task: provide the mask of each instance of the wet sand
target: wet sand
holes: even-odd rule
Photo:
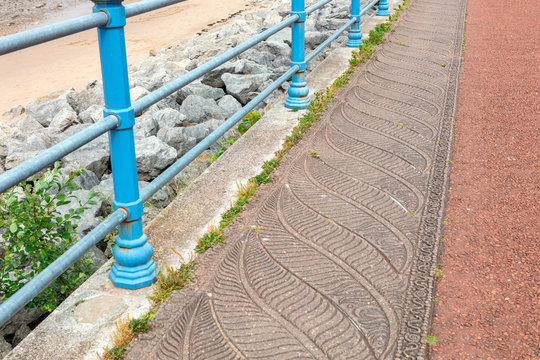
[[[96,30],[92,29],[87,31],[9,54],[0,57],[0,115],[17,105],[25,105],[37,98],[58,90],[70,88],[81,89],[91,80],[101,78]],[[165,48],[192,36],[212,23],[226,18],[252,4],[251,0],[188,0],[181,3],[128,19],[126,29],[126,41],[129,65],[137,62],[152,49]],[[71,17],[80,16],[91,12],[92,2],[74,0],[68,2],[71,7],[64,6],[60,9],[53,3],[48,2],[46,7],[38,8],[43,10],[43,15],[27,15],[10,20],[15,23],[7,27],[0,26],[1,31],[11,32],[54,22]],[[6,12],[11,13],[18,11],[16,6],[28,7],[29,1],[25,1],[7,8],[4,3],[0,8],[0,15],[7,17]],[[132,0],[123,2],[127,5],[136,1]],[[0,121],[5,121],[1,115]],[[26,13],[20,9],[21,14]]]

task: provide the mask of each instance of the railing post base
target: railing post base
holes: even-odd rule
[[[305,75],[303,71],[299,71],[293,75],[293,76],[288,92],[289,95],[285,103],[285,107],[290,108],[295,110],[304,109],[308,107],[310,103],[310,99],[308,96],[309,90],[305,81]]]
[[[386,0],[380,0],[378,7],[378,12],[377,10],[376,16],[389,16],[390,14],[388,8],[389,10],[388,1]]]
[[[125,248],[115,245],[113,252],[116,261],[113,266],[109,274],[110,279],[116,287],[131,289],[136,289],[148,286],[156,281],[156,267],[154,262],[151,258],[153,251],[151,246],[147,243],[145,238],[143,245],[137,248]],[[141,261],[147,261],[140,265],[131,266],[131,264],[137,264]]]
[[[347,48],[348,47],[356,48],[362,45],[362,35],[359,31],[358,33],[350,31],[348,35],[348,40],[346,44]]]

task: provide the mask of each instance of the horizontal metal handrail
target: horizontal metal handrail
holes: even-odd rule
[[[14,186],[58,160],[89,142],[115,128],[118,124],[118,118],[114,116],[109,116],[64,140],[13,168],[1,174],[0,175],[0,193],[5,191]]]
[[[106,13],[100,12],[68,20],[54,24],[40,27],[17,33],[5,36],[0,38],[0,55],[2,55],[36,45],[87,30],[100,26],[106,25],[108,21],[108,17]]]
[[[293,15],[285,20],[237,46],[209,61],[195,69],[170,82],[156,90],[144,96],[136,101],[132,104],[135,113],[138,113],[161,100],[188,84],[231,59],[261,42],[268,38],[279,31],[290,25],[299,19],[299,15]]]
[[[21,32],[5,36],[0,39],[0,55],[2,55],[57,39],[108,24],[109,18],[105,12],[95,12],[95,13],[36,28]],[[187,0],[144,0],[124,6],[126,17],[130,17],[138,15],[164,7],[185,1]]]
[[[164,7],[176,4],[187,0],[146,0],[144,1],[139,1],[135,3],[129,4],[125,6],[126,16],[127,18],[135,16],[158,9]]]
[[[149,285],[155,278],[155,264],[151,258],[152,250],[142,232],[142,204],[234,126],[262,101],[292,76],[286,106],[295,109],[306,108],[309,103],[308,90],[304,77],[306,63],[311,60],[350,26],[348,47],[356,47],[361,44],[360,17],[379,0],[374,0],[361,10],[360,0],[351,0],[351,18],[327,39],[306,56],[305,51],[305,17],[333,0],[323,0],[305,9],[304,0],[292,0],[291,14],[288,18],[132,103],[129,99],[129,88],[123,28],[125,18],[184,1],[180,0],[154,0],[142,1],[122,7],[121,0],[95,0],[94,14],[0,38],[0,55],[12,51],[98,26],[104,93],[107,106],[105,118],[8,171],[0,175],[0,193],[3,192],[103,134],[109,132],[109,137],[115,197],[115,211],[96,227],[6,301],[0,305],[0,326],[6,321],[116,227],[120,228],[113,253],[116,261],[109,275],[116,286],[134,289]],[[281,76],[168,168],[143,189],[138,190],[133,129],[134,115],[163,99],[181,88],[290,25],[291,27],[291,68]],[[380,0],[379,12],[387,10],[387,0]]]

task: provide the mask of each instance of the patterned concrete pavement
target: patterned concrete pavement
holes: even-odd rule
[[[259,191],[242,215],[227,232],[227,244],[214,248],[202,256],[195,271],[195,280],[184,289],[173,294],[169,302],[158,311],[150,333],[142,335],[130,349],[128,359],[361,359],[424,358],[426,351],[424,340],[429,331],[433,282],[447,182],[461,55],[466,0],[413,0],[409,4],[385,42],[368,62],[360,66],[324,116],[286,157],[270,184]]]

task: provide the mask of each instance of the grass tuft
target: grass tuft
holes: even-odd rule
[[[428,335],[430,336],[426,336],[425,340],[427,345],[430,346],[438,345],[439,343],[437,339],[432,335]]]
[[[191,278],[191,271],[195,264],[194,260],[187,263],[183,263],[178,269],[168,267],[157,276],[158,280],[154,285],[152,294],[148,298],[152,301],[153,307],[158,308],[170,295],[174,290],[181,289],[188,283]]]
[[[131,329],[129,325],[131,321],[129,317],[123,318],[119,318],[115,325],[115,330],[113,334],[112,339],[113,347],[111,348],[107,347],[103,350],[105,351],[103,355],[98,354],[99,360],[108,360],[121,359],[122,355],[129,344],[134,340],[136,336],[132,329]]]
[[[433,276],[436,278],[444,278],[445,275],[444,274],[442,270],[440,269],[435,269],[433,273]]]
[[[409,46],[405,44],[397,41],[392,41],[392,43],[400,46],[407,47]]]

